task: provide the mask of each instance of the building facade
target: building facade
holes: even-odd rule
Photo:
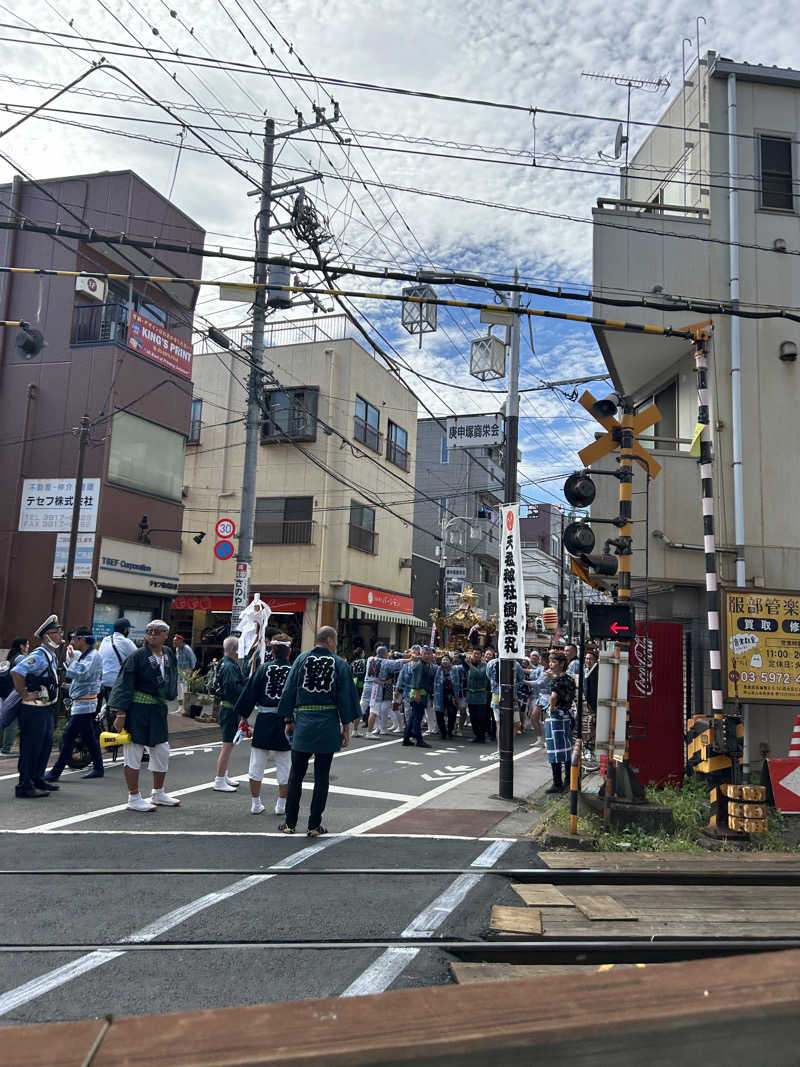
[[[414,582],[413,593],[416,613],[426,621],[417,637],[429,636],[431,612],[441,607],[442,593],[446,612],[455,610],[462,587],[468,582],[479,595],[478,607],[489,617],[498,611],[499,524],[504,482],[501,449],[496,445],[483,445],[472,448],[449,448],[446,432],[439,420],[419,419],[417,426],[416,501],[414,508],[413,554],[414,558]]]
[[[312,643],[316,628],[325,623],[339,627],[341,651],[347,653],[360,642],[369,650],[380,642],[404,647],[417,621],[411,594],[411,528],[415,462],[413,451],[417,404],[409,390],[348,335],[344,315],[268,326],[264,367],[274,378],[263,390],[263,417],[258,465],[254,548],[250,585],[272,607],[271,625],[280,625],[292,635],[295,651]],[[235,561],[214,556],[215,522],[224,517],[239,522],[245,437],[243,420],[235,417],[244,411],[249,335],[228,331],[241,350],[223,352],[207,341],[205,354],[196,360],[194,418],[186,464],[186,523],[205,530],[210,537],[203,545],[188,544],[181,560],[180,593],[173,606],[173,619],[191,634],[204,659],[218,654],[230,620]]]
[[[800,591],[800,536],[790,475],[800,444],[800,426],[797,419],[799,324],[786,319],[716,315],[701,307],[676,311],[614,307],[602,298],[632,292],[667,306],[681,299],[738,301],[744,312],[796,307],[796,251],[800,246],[797,143],[800,138],[800,72],[735,62],[708,52],[633,157],[617,198],[600,200],[593,215],[595,315],[674,328],[712,318],[709,371],[718,570],[723,591],[739,586],[751,591]],[[698,416],[697,378],[690,345],[678,338],[657,338],[596,327],[596,335],[616,388],[640,409],[655,401],[662,418],[649,432],[650,444],[664,471],[650,483],[638,469],[634,477],[634,579],[641,596],[647,575],[651,618],[681,621],[690,640],[694,711],[709,710],[702,509],[697,460],[688,454]],[[785,700],[775,704],[749,702],[744,711],[748,759],[786,755],[796,708]],[[600,478],[593,514],[613,513],[617,486],[613,478]],[[741,707],[723,657],[726,707]]]
[[[103,279],[4,274],[0,280],[0,319],[28,321],[43,333],[47,345],[36,355],[17,346],[17,328],[4,327],[0,347],[0,421],[4,460],[0,467],[0,488],[7,503],[7,519],[0,531],[0,644],[7,645],[15,635],[29,634],[51,612],[62,613],[67,555],[78,454],[76,428],[87,414],[91,433],[85,454],[77,555],[67,624],[92,625],[98,637],[110,631],[117,616],[130,617],[135,635],[143,636],[147,620],[164,615],[177,590],[181,541],[183,468],[192,397],[192,314],[198,290],[189,284],[125,283]],[[132,172],[124,171],[31,182],[18,178],[0,190],[5,217],[86,233],[86,241],[6,229],[0,238],[4,265],[163,276],[200,277],[201,255],[139,250],[101,242],[100,234],[156,239],[202,247],[205,231]]]

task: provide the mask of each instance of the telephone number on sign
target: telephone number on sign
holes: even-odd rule
[[[745,682],[769,684],[778,684],[785,685],[800,684],[800,675],[795,677],[788,673],[774,672],[767,672],[741,671],[738,676],[738,680]]]

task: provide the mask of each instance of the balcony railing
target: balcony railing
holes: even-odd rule
[[[405,471],[409,471],[410,467],[410,454],[408,450],[400,446],[397,442],[388,439],[387,443],[386,456],[388,461]]]
[[[71,342],[72,345],[93,345],[110,343],[127,344],[128,310],[126,304],[116,303],[81,305],[74,307]]]
[[[293,545],[314,544],[316,522],[312,520],[266,521],[261,521],[257,519],[254,528],[254,544],[263,545]]]
[[[349,538],[348,543],[351,548],[373,555],[377,554],[378,536],[376,531],[349,523]]]
[[[358,416],[354,416],[354,436],[356,440],[364,444],[375,452],[381,452],[381,446],[382,434],[374,427]]]

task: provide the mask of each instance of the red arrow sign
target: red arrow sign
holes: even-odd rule
[[[628,632],[630,628],[627,626],[622,625],[615,621],[611,623],[609,628],[615,636],[620,633],[624,632]]]
[[[781,813],[794,814],[800,813],[800,759],[769,759],[767,763],[774,796],[775,806]]]

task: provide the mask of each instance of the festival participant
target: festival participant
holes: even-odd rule
[[[375,655],[368,660],[365,684],[371,682],[369,705],[369,711],[366,736],[370,738],[379,738],[386,728],[385,716],[383,714],[384,707],[383,694],[384,685],[381,679],[381,673],[384,662],[388,655],[388,647],[380,644],[375,651]],[[363,695],[361,705],[363,708]]]
[[[433,700],[436,717],[441,739],[446,740],[453,738],[457,713],[457,698],[458,678],[449,655],[446,653],[441,656],[441,661],[435,675]]]
[[[573,741],[571,719],[572,706],[575,698],[575,683],[573,677],[566,673],[567,657],[562,650],[553,650],[549,656],[549,671],[551,678],[551,687],[550,700],[545,727],[547,757],[551,767],[553,783],[546,793],[561,793],[569,779],[569,771]],[[562,763],[565,767],[566,779],[562,779]]]
[[[422,719],[425,713],[434,688],[435,672],[432,649],[428,646],[422,646],[421,655],[414,665],[409,683],[410,710],[403,737],[403,746],[411,746],[411,736],[415,739],[417,747],[430,747],[422,738]]]
[[[541,663],[538,651],[532,651],[529,658],[530,667],[527,673],[528,681],[528,717],[536,737],[540,739],[543,737],[543,728],[541,718],[541,709],[537,700],[541,680],[544,673],[544,668]]]
[[[395,684],[394,697],[394,703],[401,707],[407,724],[410,717],[410,685],[414,667],[421,654],[421,645],[413,645],[406,654]]]
[[[458,721],[454,732],[457,737],[465,727],[468,717],[468,710],[466,690],[467,665],[464,653],[460,651],[456,651],[453,656],[453,664],[451,670],[453,675],[456,692],[456,701],[458,709]]]
[[[491,686],[487,676],[486,665],[479,649],[475,648],[470,655],[470,663],[467,673],[466,689],[470,721],[474,734],[473,743],[485,743],[488,726],[489,712],[491,696]]]
[[[223,645],[223,658],[218,669],[218,676],[220,701],[219,722],[222,738],[221,748],[218,758],[213,790],[223,792],[235,792],[239,784],[228,778],[227,771],[236,733],[238,720],[235,710],[235,706],[244,687],[245,681],[238,659],[239,638],[232,635],[225,638]]]
[[[377,736],[388,733],[396,733],[403,728],[401,712],[394,705],[393,696],[395,689],[395,683],[402,667],[402,661],[395,658],[393,653],[389,653],[380,662],[379,673],[377,682],[373,687],[370,709],[371,713],[370,720],[375,713],[375,733],[366,736]],[[393,726],[389,726],[389,717],[393,719]]]
[[[178,807],[180,800],[165,793],[164,785],[169,759],[167,704],[177,696],[178,669],[175,654],[165,646],[169,628],[164,620],[154,620],[147,624],[144,645],[125,660],[108,700],[109,707],[116,712],[114,731],[127,730],[132,740],[123,746],[124,772],[128,790],[127,810],[142,812],[154,812],[157,806]],[[153,777],[153,792],[149,801],[144,800],[139,790],[139,776],[145,745],[149,751],[149,767]]]
[[[289,657],[292,641],[287,633],[277,632],[271,637],[269,648],[271,656],[251,677],[236,704],[235,713],[239,719],[246,720],[255,708],[257,713],[253,728],[249,772],[251,814],[261,814],[265,809],[261,796],[263,777],[268,761],[274,761],[278,786],[278,794],[274,810],[275,815],[285,815],[291,761],[290,744],[285,734],[283,717],[278,713],[278,707],[290,670]]]
[[[285,821],[278,828],[289,835],[295,833],[298,818],[303,781],[312,755],[314,759],[314,786],[308,823],[307,837],[317,837],[328,832],[321,822],[328,795],[330,769],[334,754],[349,743],[350,723],[360,715],[357,693],[348,664],[335,654],[339,637],[333,627],[325,626],[316,635],[314,648],[300,655],[292,666],[277,708],[285,723],[285,732],[292,744],[291,765],[286,804]]]

